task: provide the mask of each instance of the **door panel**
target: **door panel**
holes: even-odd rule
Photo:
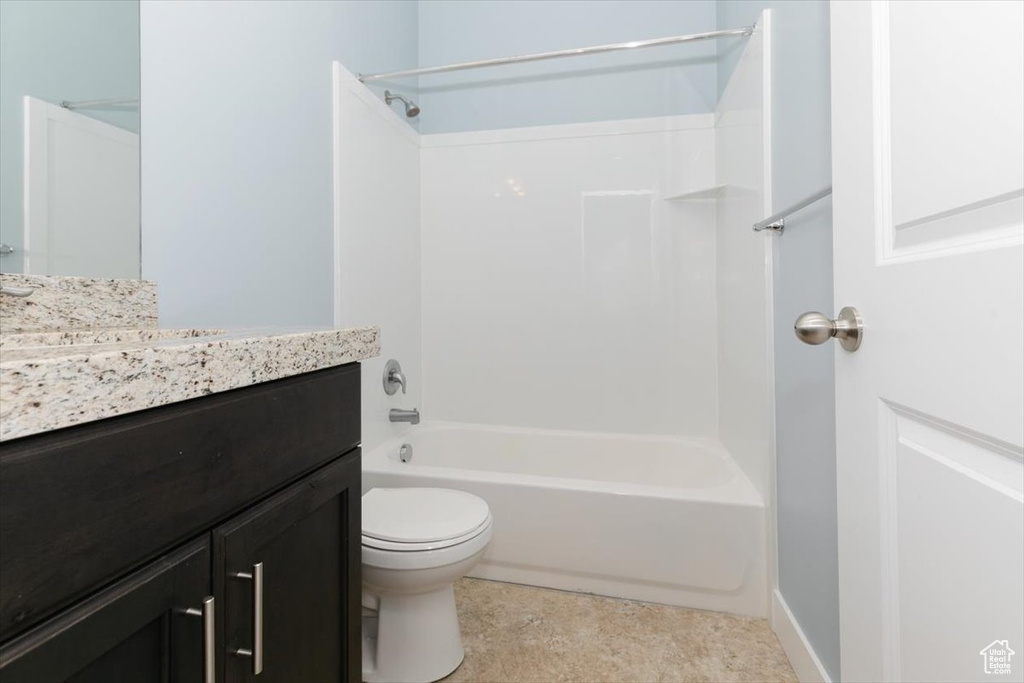
[[[1024,604],[1024,556],[1017,550],[1024,535],[1024,519],[1020,504],[1021,490],[1007,487],[1016,484],[1012,460],[1004,448],[977,440],[974,435],[954,432],[908,415],[902,415],[887,406],[892,452],[882,454],[889,466],[890,496],[883,503],[883,547],[890,551],[887,593],[899,598],[885,603],[888,620],[898,628],[899,677],[906,681],[970,680],[984,677],[979,651],[997,637],[1020,643],[1020,605]],[[956,653],[948,660],[940,653]]]
[[[968,681],[988,679],[981,651],[998,639],[1019,652],[1024,645],[1024,426],[1024,144],[1024,4],[1003,2],[836,2],[832,3],[833,154],[836,306],[856,305],[865,320],[864,342],[855,354],[836,348],[837,462],[842,680]],[[1016,662],[1009,680],[1023,680],[1024,662]]]
[[[31,97],[25,96],[25,272],[34,274],[67,275],[112,278],[140,278],[139,177],[139,135],[110,124]]]
[[[204,598],[210,594],[210,554],[208,541],[205,537],[162,558],[50,621],[9,642],[0,651],[0,679],[5,683],[45,683],[49,682],[106,683],[110,681],[197,683],[204,681],[203,618],[184,613],[188,608],[202,609]]]
[[[134,683],[162,683],[167,667],[153,665],[163,663],[164,646],[168,625],[167,615],[163,615],[136,631],[113,648],[67,679],[67,683],[102,683],[121,680],[130,681]]]
[[[360,496],[360,463],[358,450],[327,466],[214,531],[215,595],[224,595],[224,681],[335,683],[342,681],[358,682],[361,671],[359,607],[361,591]],[[257,602],[262,603],[262,670],[257,676],[253,668],[257,653],[239,655],[238,649],[255,651]],[[258,596],[254,580],[242,575],[255,575],[254,565],[262,565],[263,594]]]
[[[891,150],[892,221],[897,233],[916,225],[927,225],[928,242],[943,239],[943,224],[958,221],[969,231],[979,235],[992,227],[987,220],[974,221],[965,215],[1004,203],[1018,204],[1015,216],[1020,214],[1021,189],[1024,185],[1024,156],[1020,123],[1024,118],[1024,100],[1021,89],[1012,86],[1024,82],[1024,63],[1020,51],[1020,27],[1024,19],[1020,3],[980,2],[895,2],[876,13],[879,37],[876,43],[881,95],[890,94],[887,106],[882,100],[881,120],[888,119]]]

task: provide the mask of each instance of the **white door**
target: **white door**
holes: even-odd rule
[[[25,273],[117,278],[140,278],[139,173],[139,138],[138,134],[40,100],[25,96],[25,156],[24,269]]]
[[[842,681],[1024,681],[1024,340],[1024,2],[871,2],[836,0],[831,3],[835,305],[857,307],[866,326],[862,346],[853,354],[836,346],[838,496]]]

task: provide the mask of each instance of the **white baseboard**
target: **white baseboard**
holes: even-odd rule
[[[774,590],[772,598],[771,624],[798,678],[801,683],[831,683],[831,680],[783,598],[778,590]]]

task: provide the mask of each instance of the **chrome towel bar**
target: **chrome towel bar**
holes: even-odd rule
[[[753,231],[758,232],[767,230],[777,233],[782,233],[785,225],[785,218],[793,214],[831,194],[833,188],[829,186],[784,209],[771,215],[763,220],[753,224]]]

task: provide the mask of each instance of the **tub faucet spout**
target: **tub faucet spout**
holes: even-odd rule
[[[419,410],[415,408],[411,410],[393,409],[389,410],[389,421],[394,423],[399,422],[407,422],[414,425],[419,424],[420,420]]]

